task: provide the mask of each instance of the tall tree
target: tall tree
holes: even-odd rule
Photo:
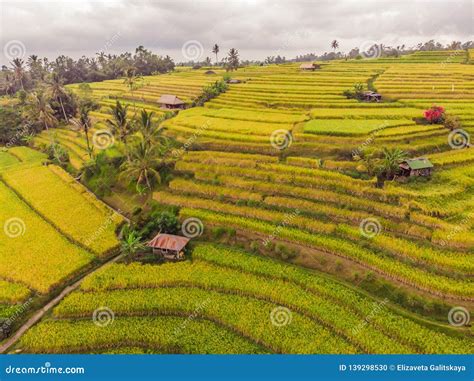
[[[138,81],[142,78],[140,77],[142,76],[136,75],[136,68],[134,67],[128,67],[125,71],[125,78],[124,83],[126,84],[130,91],[133,99],[135,98],[132,92],[136,89]],[[134,101],[134,112],[135,110],[135,103],[135,99]]]
[[[36,55],[30,55],[27,61],[27,65],[29,69],[30,75],[33,81],[37,81],[45,79],[44,78],[44,72],[45,72],[42,65],[42,60]]]
[[[131,124],[127,116],[128,105],[123,106],[117,99],[116,105],[110,107],[112,115],[112,119],[108,119],[106,122],[111,128],[114,135],[118,136],[120,141],[126,146],[127,142],[126,143],[127,138],[131,131]]]
[[[335,53],[335,51],[336,51],[339,46],[339,44],[337,40],[333,40],[331,43],[332,50],[333,48]]]
[[[158,145],[149,145],[143,136],[139,136],[138,144],[133,145],[129,150],[129,160],[123,163],[121,176],[126,179],[135,179],[137,187],[144,184],[150,191],[152,188],[151,180],[155,180],[159,183],[161,183],[161,178],[158,170],[163,164],[162,151]]]
[[[23,60],[19,58],[14,58],[11,63],[14,73],[15,78],[18,83],[20,83],[22,89],[24,90],[24,79],[25,75],[24,62]]]
[[[236,70],[238,69],[239,63],[239,55],[238,50],[234,49],[236,48],[231,48],[229,51],[227,59],[227,70],[231,71]]]
[[[60,104],[63,115],[66,122],[69,122],[69,120],[65,110],[63,102],[63,98],[67,97],[67,94],[65,89],[63,86],[63,82],[59,74],[53,72],[51,76],[51,78],[48,84],[49,86],[49,90],[52,98],[57,100]]]
[[[83,131],[85,135],[86,142],[88,154],[90,159],[92,159],[93,149],[90,143],[89,134],[90,129],[92,125],[91,120],[89,116],[89,112],[91,111],[91,107],[86,104],[80,104],[78,114],[78,119],[73,119],[72,122],[78,129]]]
[[[49,102],[49,99],[45,95],[43,91],[32,93],[29,98],[26,110],[27,115],[30,120],[37,122],[43,126],[48,130],[55,125],[57,121],[54,115],[54,112]]]
[[[216,57],[216,67],[218,64],[218,56],[219,50],[220,50],[218,45],[216,44],[215,44],[212,49],[212,53],[214,53]]]
[[[157,123],[153,120],[154,116],[154,112],[147,112],[144,108],[141,112],[139,122],[139,130],[144,139],[146,146],[150,147],[155,144],[163,144],[167,142],[167,140],[163,133],[166,129],[163,127],[157,127]]]

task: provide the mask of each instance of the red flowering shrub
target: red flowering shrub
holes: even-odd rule
[[[424,116],[426,120],[433,124],[436,124],[441,123],[444,121],[445,111],[444,107],[440,106],[436,106],[434,105],[429,109],[424,111]]]

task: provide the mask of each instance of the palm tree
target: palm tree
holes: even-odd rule
[[[137,253],[145,249],[145,245],[141,242],[141,236],[135,231],[130,231],[129,228],[122,230],[122,239],[120,249],[120,253],[126,257],[129,262],[131,258]]]
[[[124,83],[128,86],[131,93],[131,95],[134,100],[134,112],[136,108],[135,105],[135,99],[133,93],[133,92],[136,87],[138,81],[141,77],[136,75],[136,70],[134,67],[130,67],[125,70],[125,78]]]
[[[44,71],[42,65],[42,60],[36,55],[30,55],[27,61],[27,65],[29,69],[31,77],[34,80],[43,80],[44,78]]]
[[[65,89],[63,86],[63,82],[60,76],[56,73],[52,73],[51,78],[49,84],[49,90],[52,98],[56,99],[60,104],[63,113],[64,119],[68,124],[69,120],[66,114],[63,102],[63,97],[67,97],[67,94]]]
[[[54,112],[48,100],[43,92],[35,92],[30,95],[28,102],[27,109],[26,107],[28,117],[32,120],[36,121],[44,126],[47,131],[56,124],[57,120],[54,115]]]
[[[339,46],[339,44],[337,40],[333,40],[331,44],[331,46],[334,50],[335,53],[336,50]]]
[[[127,137],[131,131],[131,125],[127,117],[127,111],[129,106],[127,105],[123,106],[117,99],[116,105],[110,106],[112,114],[112,119],[109,119],[105,122],[111,127],[113,134],[118,136],[120,141],[126,146],[126,141]]]
[[[153,120],[154,116],[154,112],[148,112],[144,109],[143,109],[140,116],[139,125],[140,131],[145,141],[145,143],[149,148],[153,144],[157,142],[162,143],[166,142],[166,138],[162,134],[165,130],[165,128],[160,126],[157,129],[156,124]]]
[[[228,55],[227,66],[227,70],[234,71],[232,70],[237,70],[237,69],[239,65],[239,55],[238,50],[234,49],[236,48],[231,48],[229,51]]]
[[[407,158],[407,154],[402,150],[398,148],[383,148],[383,156],[380,167],[378,168],[377,181],[377,186],[383,186],[384,180],[388,180],[392,179],[396,175],[399,170],[399,165]]]
[[[218,56],[219,50],[220,50],[218,45],[216,44],[215,44],[212,49],[212,54],[213,52],[216,56],[216,67],[218,64]]]
[[[23,80],[25,76],[25,71],[23,65],[24,65],[24,61],[23,60],[19,58],[14,58],[11,63],[16,81],[20,83],[22,89],[24,90],[24,87]]]
[[[79,109],[79,118],[72,120],[73,124],[80,130],[84,131],[89,158],[92,159],[93,149],[90,144],[89,133],[91,126],[91,121],[89,116],[90,108],[85,105],[81,105]]]
[[[123,163],[121,176],[126,179],[135,179],[137,188],[141,185],[146,184],[146,186],[150,191],[152,188],[151,183],[153,179],[160,183],[161,183],[161,178],[158,169],[163,166],[162,152],[159,146],[148,144],[143,136],[140,136],[138,143],[131,148],[128,156],[129,160]]]

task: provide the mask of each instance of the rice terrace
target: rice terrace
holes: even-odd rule
[[[187,35],[174,57],[138,44],[131,53],[103,51],[83,57],[60,53],[45,59],[19,37],[3,41],[5,60],[0,76],[0,345],[5,354],[474,354],[474,142],[474,42],[468,41],[437,42],[437,36],[418,44],[390,46],[368,36],[356,48],[326,32],[325,53],[306,53],[314,49],[310,38],[296,58],[280,53],[247,59],[244,46],[230,45],[217,35],[211,45]]]

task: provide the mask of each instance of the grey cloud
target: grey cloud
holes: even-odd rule
[[[1,4],[0,42],[3,47],[10,40],[21,40],[26,47],[27,54],[47,55],[51,58],[64,53],[72,56],[91,55],[100,50],[115,36],[119,35],[108,48],[111,52],[132,51],[137,45],[143,45],[161,54],[169,54],[179,62],[182,58],[180,51],[184,42],[193,39],[200,41],[205,48],[204,56],[211,56],[210,49],[214,43],[219,43],[223,52],[233,46],[240,50],[242,58],[262,58],[270,54],[292,55],[310,52],[322,52],[330,50],[329,43],[334,38],[339,40],[341,50],[347,50],[366,41],[377,41],[386,45],[413,44],[430,39],[436,39],[446,43],[454,39],[465,41],[472,38],[472,4],[471,0],[451,1],[432,1],[414,0],[392,1],[361,0],[319,1],[275,1],[257,0],[223,1],[179,0],[171,1],[119,0],[15,1],[3,0]],[[2,54],[1,63],[7,63]]]

